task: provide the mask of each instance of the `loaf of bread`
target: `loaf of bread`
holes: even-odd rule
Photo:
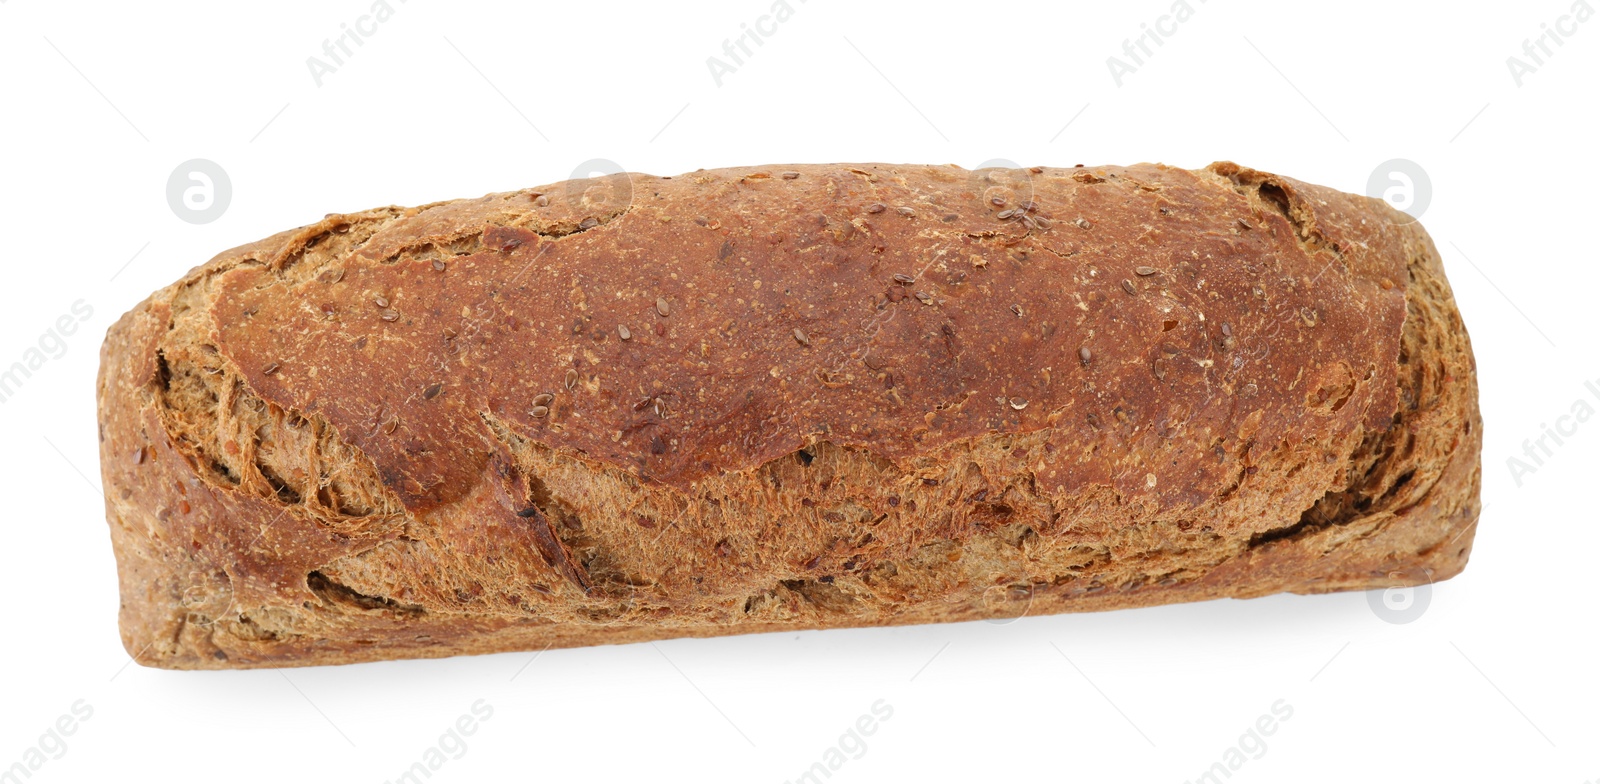
[[[177,669],[313,665],[787,630],[991,619],[1235,597],[1383,588],[1442,580],[1464,568],[1479,510],[1481,428],[1472,351],[1433,244],[1420,226],[1381,202],[1222,162],[1197,171],[1150,165],[969,171],[951,166],[847,164],[733,168],[666,177],[626,174],[415,207],[341,214],[222,253],[124,315],[107,333],[98,383],[102,475],[121,588],[121,640],[140,664]]]

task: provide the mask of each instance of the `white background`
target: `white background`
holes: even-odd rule
[[[680,4],[497,4],[409,0],[318,87],[305,62],[369,8],[370,0],[276,3],[57,3],[8,0],[0,3],[0,232],[4,250],[0,368],[20,359],[80,299],[93,313],[67,345],[0,405],[6,529],[0,547],[0,767],[13,765],[80,698],[94,713],[28,781],[105,781],[146,772],[174,781],[390,781],[412,764],[479,698],[495,712],[430,782],[599,780],[783,782],[799,776],[880,698],[894,714],[829,781],[1191,781],[1281,698],[1294,713],[1229,782],[1416,780],[1582,782],[1600,778],[1595,567],[1600,418],[1587,422],[1518,486],[1506,462],[1581,398],[1600,410],[1596,317],[1596,77],[1600,75],[1600,20],[1587,21],[1517,86],[1505,61],[1570,9],[1569,0],[1505,4],[1203,2],[1119,88],[1105,61],[1170,9],[1171,1],[884,5],[792,0],[795,14],[718,87],[705,61],[769,9],[770,0]],[[480,195],[561,180],[593,157],[655,175],[737,164],[854,161],[976,164],[999,157],[1030,166],[1158,161],[1194,168],[1222,158],[1359,193],[1381,162],[1408,158],[1428,172],[1433,196],[1423,219],[1440,248],[1477,351],[1486,432],[1483,518],[1465,574],[1432,587],[1427,610],[1412,624],[1386,623],[1362,594],[1272,598],[994,623],[741,637],[521,654],[277,671],[177,673],[132,666],[116,635],[117,584],[99,490],[93,384],[101,335],[120,313],[218,251],[339,211]],[[164,194],[173,168],[197,157],[228,171],[234,196],[223,217],[203,226],[179,221]]]

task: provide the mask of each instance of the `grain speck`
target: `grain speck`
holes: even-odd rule
[[[883,212],[887,209],[885,204],[879,203],[874,203],[869,205],[865,209],[865,211],[870,214],[878,214]]]
[[[278,362],[272,362],[265,366],[262,371],[264,375],[270,375],[274,374],[279,370],[280,366]]]
[[[668,303],[664,298],[659,297],[656,299],[655,306],[656,312],[662,317],[667,317],[670,313],[670,307]]]
[[[800,174],[799,172],[791,171],[781,173],[781,177],[786,180],[793,180],[799,178]]]
[[[447,264],[446,262],[440,259],[434,259],[431,263],[432,268],[436,271],[441,272],[445,271]]]
[[[1092,224],[1086,218],[1079,217],[1074,222],[1075,225],[1080,228],[1086,230],[1091,228]]]
[[[543,418],[549,415],[549,407],[542,405],[534,405],[529,412],[530,416],[537,418]]]
[[[631,332],[626,325],[618,325],[618,333],[620,338],[625,341],[631,339]]]
[[[547,407],[553,402],[554,395],[550,393],[542,393],[532,398],[532,405],[536,407],[544,406]]]
[[[443,387],[443,383],[434,383],[426,388],[423,393],[423,398],[426,400],[430,400],[438,396],[442,391]]]
[[[585,231],[599,225],[599,221],[591,216],[585,218],[579,223],[577,227],[579,231]]]
[[[1127,293],[1131,295],[1136,295],[1136,290],[1130,279],[1123,279],[1121,282],[1122,289]]]
[[[794,339],[802,346],[809,346],[810,342],[809,338],[805,332],[799,328],[794,328],[793,335]]]
[[[897,273],[892,276],[894,281],[902,285],[908,285],[914,282],[914,278],[912,276],[901,273]]]
[[[380,317],[383,321],[390,322],[397,321],[400,315],[395,309],[386,309],[381,312]]]
[[[1156,274],[1157,270],[1155,268],[1148,266],[1139,266],[1135,268],[1135,273],[1140,276],[1150,276]]]
[[[1025,409],[1028,405],[1030,401],[1013,397],[1008,399],[1008,402],[1011,408],[1015,410],[1020,410]]]
[[[1090,362],[1092,358],[1092,351],[1086,346],[1080,346],[1078,353],[1081,362],[1087,366]]]
[[[569,369],[565,375],[564,384],[565,388],[572,391],[576,386],[579,380],[579,376],[576,370]]]

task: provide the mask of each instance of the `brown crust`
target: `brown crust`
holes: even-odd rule
[[[1417,583],[1453,576],[1464,565],[1477,515],[1480,426],[1471,348],[1428,235],[1384,203],[1225,163],[1195,172],[1158,165],[970,172],[954,167],[848,164],[724,169],[667,178],[630,174],[413,208],[340,215],[221,254],[124,316],[106,336],[99,387],[103,474],[122,583],[124,644],[140,663],[179,669],[319,664],[776,630],[941,621]]]

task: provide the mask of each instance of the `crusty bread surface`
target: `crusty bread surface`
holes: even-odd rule
[[[1383,202],[1221,162],[1198,171],[1155,165],[981,170],[890,164],[785,165],[698,171],[678,176],[615,175],[463,200],[342,214],[222,253],[129,311],[107,332],[98,383],[102,478],[120,581],[122,643],[140,664],[182,669],[315,665],[784,630],[939,622],[1420,584],[1452,577],[1465,566],[1479,509],[1481,430],[1472,351],[1435,248],[1423,228]]]

